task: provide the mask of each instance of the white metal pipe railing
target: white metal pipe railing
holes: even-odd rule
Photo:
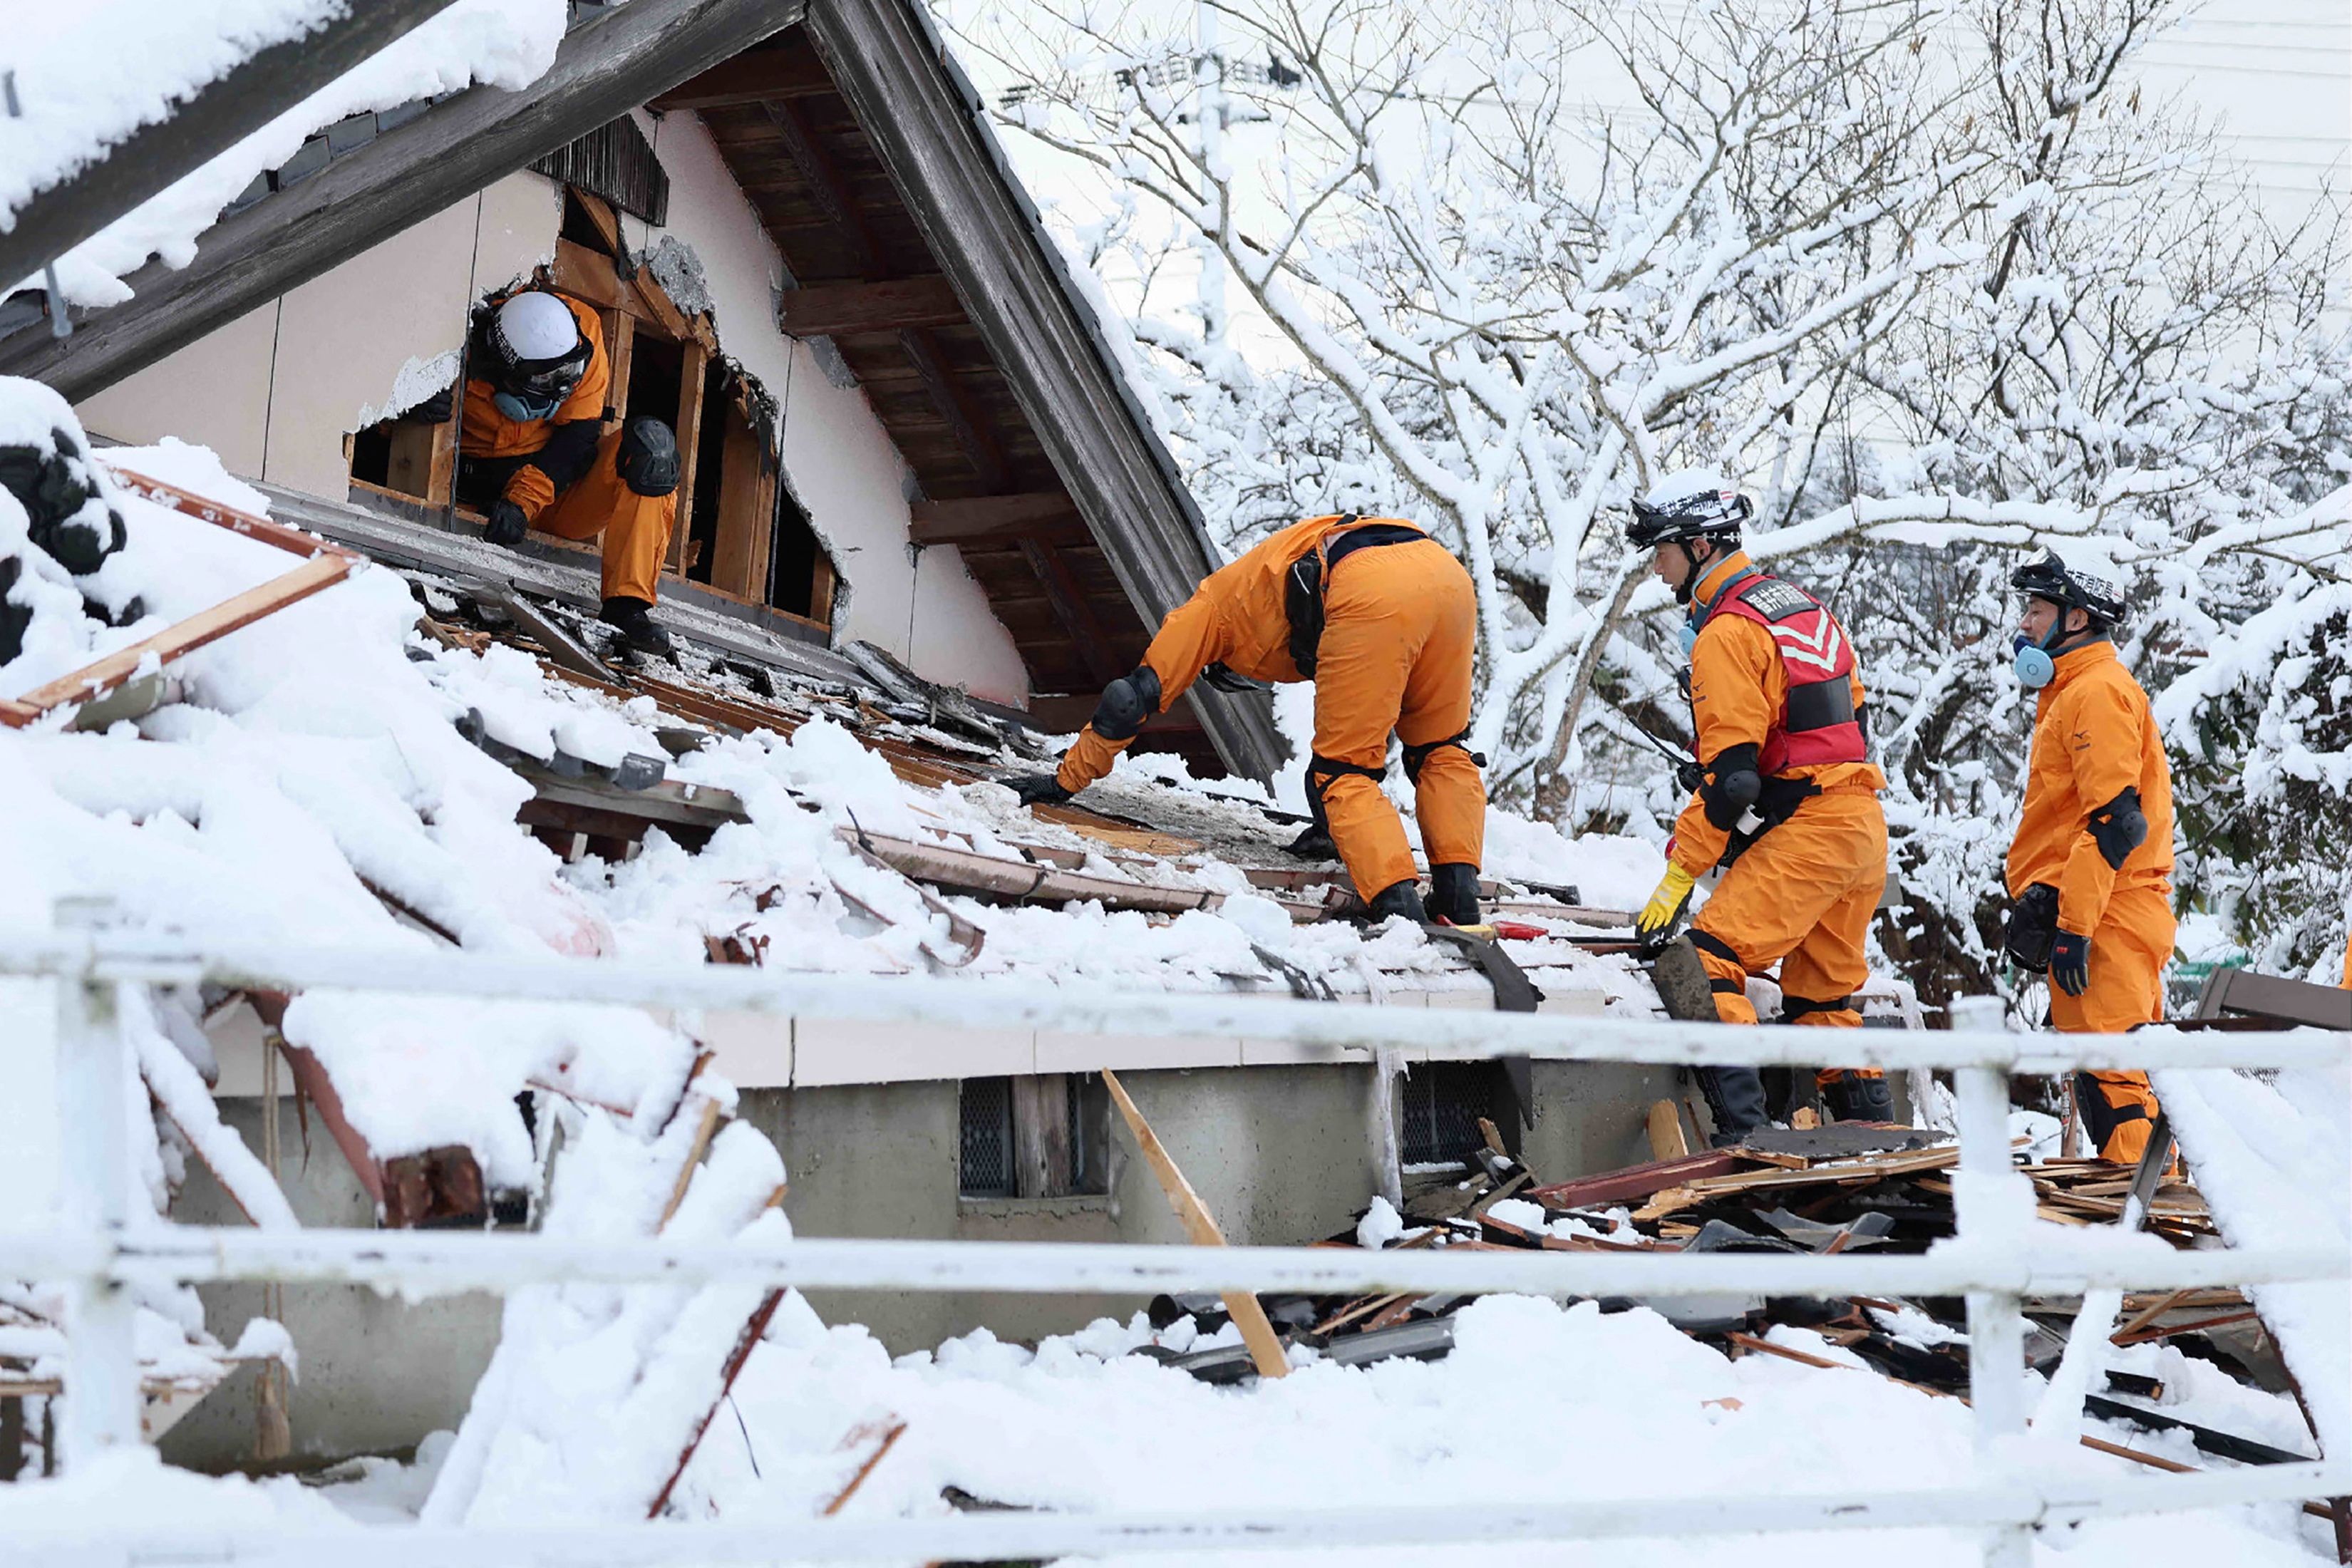
[[[320,988],[693,1010],[733,1010],[807,1018],[1034,1029],[1129,1037],[1240,1037],[1360,1050],[1425,1050],[1464,1056],[1675,1065],[1817,1066],[1825,1042],[1809,1031],[1641,1019],[1409,1008],[1223,994],[1150,993],[1097,984],[992,983],[913,976],[803,973],[730,965],[683,967],[579,959],[520,959],[435,949],[392,952],[313,945],[192,942],[167,934],[0,933],[0,975],[80,975],[95,981],[226,984],[284,990]],[[1894,1068],[1983,1066],[2034,1074],[2092,1068],[2306,1068],[2336,1065],[2352,1050],[2352,1036],[2317,1031],[2027,1035],[1983,1027],[1954,1031],[1854,1030],[1836,1037],[1841,1062]]]
[[[2328,1495],[2352,1485],[2352,1470],[2315,1463],[2231,1471],[2101,1481],[2068,1477],[1904,1491],[1719,1497],[1691,1493],[1561,1502],[1465,1498],[1435,1505],[1095,1514],[1000,1512],[932,1518],[767,1520],[755,1523],[615,1523],[444,1528],[138,1528],[111,1536],[102,1561],[277,1564],[299,1568],[331,1561],[340,1568],[410,1568],[416,1563],[594,1565],[868,1561],[1031,1561],[1116,1554],[1337,1549],[1521,1542],[1720,1536],[1770,1531],[2062,1526],[2115,1512],[2172,1512]],[[52,1525],[0,1535],[0,1564],[92,1561],[92,1531]]]
[[[428,1292],[568,1281],[756,1282],[804,1288],[1095,1293],[1209,1290],[1523,1292],[1549,1296],[1966,1295],[1970,1310],[1972,1392],[1990,1484],[1903,1494],[1637,1500],[1480,1509],[1483,1539],[1559,1539],[1856,1527],[1981,1528],[1991,1568],[2022,1564],[2037,1526],[2095,1514],[2352,1492],[2352,1466],[2338,1462],[2058,1489],[2003,1461],[2023,1417],[2020,1296],[2100,1288],[2164,1289],[2352,1277],[2352,1259],[2327,1249],[2134,1250],[2058,1257],[2025,1240],[2032,1194],[2011,1163],[2004,1073],[2093,1066],[2301,1067],[2343,1061],[2352,1037],[2319,1033],[2021,1037],[1980,1011],[1953,1033],[1848,1032],[1835,1041],[1840,1058],[1893,1067],[1953,1067],[1961,1137],[1955,1237],[1923,1255],[1816,1257],[1580,1252],[1471,1253],[811,1239],[745,1246],[574,1242],[536,1235],[199,1229],[131,1223],[127,1184],[128,1068],[109,989],[138,982],[379,991],[1132,1036],[1235,1036],[1361,1049],[1657,1063],[1809,1064],[1825,1044],[1806,1032],[1053,987],[495,958],[465,953],[205,943],[162,935],[68,930],[0,936],[0,973],[59,979],[58,1044],[75,1224],[57,1233],[0,1237],[0,1275],[61,1279],[71,1286],[68,1463],[77,1468],[139,1433],[128,1285],[247,1279],[337,1282]],[[251,1561],[449,1563],[838,1560],[860,1557],[1012,1559],[1091,1552],[1457,1542],[1463,1513],[1451,1507],[1217,1517],[1136,1515],[812,1521],[803,1529],[696,1525],[494,1531],[113,1532],[101,1549],[113,1561],[202,1555]],[[22,1531],[0,1541],[0,1563],[58,1552],[63,1541]]]
[[[122,1237],[0,1235],[0,1275],[58,1278],[94,1273],[142,1281],[214,1282],[238,1279],[341,1283],[434,1294],[562,1282],[788,1285],[807,1289],[910,1289],[977,1293],[1338,1292],[1519,1293],[1543,1296],[1679,1298],[1728,1292],[1776,1296],[1959,1296],[1973,1289],[2067,1298],[2095,1288],[2139,1291],[2211,1289],[2238,1284],[2352,1279],[2352,1258],[2325,1248],[2158,1250],[2126,1258],[2106,1248],[2077,1258],[2032,1258],[2021,1249],[1961,1239],[1916,1255],[1696,1254],[1240,1247],[801,1237],[761,1244],[577,1241],[521,1232],[461,1233],[160,1227]]]

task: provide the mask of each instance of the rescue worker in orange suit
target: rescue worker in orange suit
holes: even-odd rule
[[[603,429],[611,373],[599,319],[592,307],[551,292],[530,289],[508,296],[481,315],[468,345],[457,479],[458,500],[484,510],[489,542],[512,549],[532,530],[575,542],[602,534],[602,617],[634,652],[667,654],[671,641],[649,617],[673,525],[681,463],[673,431],[660,419],[634,416],[608,434]]]
[[[1753,513],[1749,500],[1713,474],[1693,471],[1668,478],[1635,506],[1629,539],[1654,552],[1653,570],[1687,607],[1685,636],[1696,742],[1693,792],[1668,847],[1668,870],[1635,923],[1671,1016],[1755,1025],[1746,981],[1780,964],[1783,1023],[1820,1028],[1860,1027],[1850,993],[1868,976],[1864,941],[1885,882],[1888,838],[1878,796],[1885,779],[1867,756],[1863,688],[1850,640],[1833,615],[1804,589],[1760,571],[1739,547],[1741,524]],[[1767,1120],[1760,1075],[1751,1068],[1705,1068],[1697,1074],[1714,1116],[1717,1145],[1732,1144]],[[1890,1121],[1894,1107],[1882,1071],[1864,1068],[1822,1069],[1816,1079],[1838,1120]],[[1685,936],[1669,941],[1699,877],[1721,863],[1728,868]]]
[[[2051,1023],[2061,1032],[2120,1033],[2163,1017],[2162,970],[2174,950],[2176,926],[2170,901],[2174,819],[2168,766],[2148,697],[2118,659],[2109,636],[2126,610],[2119,587],[2047,553],[2014,573],[2011,584],[2026,595],[2014,668],[2021,684],[2039,692],[2021,819],[2007,858],[2006,883],[2015,901],[2005,944],[2012,963],[2049,976]],[[2146,1148],[2158,1105],[2145,1073],[2103,1070],[2075,1073],[2076,1108],[2103,1160],[2137,1163]]]
[[[1401,520],[1346,514],[1309,518],[1278,531],[1213,574],[1163,622],[1136,670],[1107,686],[1095,714],[1053,774],[1008,780],[1025,802],[1059,802],[1104,776],[1150,717],[1165,710],[1205,673],[1276,682],[1315,681],[1315,738],[1307,786],[1343,862],[1372,916],[1475,924],[1486,806],[1481,759],[1467,750],[1476,624],[1473,584],[1460,563],[1419,526]],[[1391,732],[1401,741],[1432,879],[1424,902],[1402,820],[1381,790]]]

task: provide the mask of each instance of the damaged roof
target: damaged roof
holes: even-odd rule
[[[701,113],[793,276],[779,323],[789,334],[831,338],[921,484],[911,542],[956,546],[1024,659],[1040,722],[1075,730],[1099,688],[1134,665],[1157,622],[1220,563],[1171,454],[1142,412],[1097,320],[998,146],[981,103],[917,0],[818,0],[803,10],[740,0],[641,0],[575,24],[548,73],[523,94],[477,87],[410,111],[366,117],[365,135],[323,132],[299,180],[283,171],[207,230],[189,268],[143,268],[126,303],[88,313],[62,342],[21,309],[0,341],[0,373],[26,375],[83,398],[503,176],[544,160],[639,105]],[[1186,755],[1194,769],[1270,778],[1285,753],[1264,695],[1199,689],[1146,740]]]

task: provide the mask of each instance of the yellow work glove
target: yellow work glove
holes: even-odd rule
[[[1685,910],[1696,881],[1691,874],[1672,862],[1643,910],[1635,917],[1635,931],[1641,942],[1649,946],[1664,945]]]

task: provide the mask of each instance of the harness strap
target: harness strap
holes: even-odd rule
[[[1831,1013],[1851,1010],[1853,999],[1851,994],[1827,999],[1801,998],[1784,994],[1780,1021],[1784,1024],[1793,1023],[1799,1018],[1813,1013]]]
[[[1688,933],[1689,939],[1696,948],[1739,966],[1745,973],[1746,965],[1737,952],[1718,937],[1702,930],[1693,929]]]
[[[1461,749],[1467,754],[1475,766],[1483,769],[1488,764],[1486,755],[1471,750],[1466,743],[1472,730],[1466,725],[1462,731],[1452,736],[1418,745],[1407,745],[1402,748],[1404,772],[1409,781],[1417,782],[1419,774],[1431,756],[1439,750],[1448,748]]]
[[[1342,762],[1319,754],[1310,756],[1307,773],[1308,783],[1318,800],[1339,777],[1352,775],[1369,778],[1377,784],[1385,780],[1386,773],[1385,766],[1376,768]]]

